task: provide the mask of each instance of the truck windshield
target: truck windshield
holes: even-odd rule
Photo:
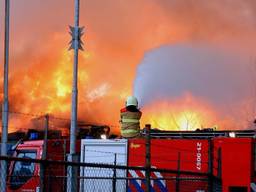
[[[10,188],[13,189],[17,189],[27,182],[27,181],[33,177],[33,176],[35,165],[36,164],[28,161],[15,161],[13,165],[13,169],[11,173],[10,182]],[[36,151],[23,151],[21,150],[17,152],[17,157],[20,158],[24,158],[35,159],[36,157]]]

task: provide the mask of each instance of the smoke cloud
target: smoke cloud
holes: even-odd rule
[[[249,108],[244,104],[248,105],[255,95],[253,93],[256,80],[251,72],[252,69],[251,60],[244,55],[239,55],[214,47],[210,47],[206,45],[192,44],[173,44],[175,45],[163,46],[146,53],[144,58],[138,67],[137,74],[134,84],[134,94],[137,96],[142,108],[146,111],[150,105],[153,110],[155,105],[157,112],[162,111],[176,113],[183,110],[190,109],[197,111],[204,106],[204,110],[201,114],[206,114],[205,110],[214,112],[217,117],[213,120],[208,120],[205,124],[208,126],[214,125],[231,118],[233,121],[228,127],[232,129],[247,126],[249,125],[244,122],[244,113],[247,113],[247,121],[250,117],[253,122],[253,114],[247,110],[254,111],[255,103],[251,103]],[[159,109],[159,102],[168,102],[165,108]],[[237,118],[241,121],[235,124]],[[149,122],[150,120],[146,117]]]
[[[188,92],[192,93],[194,96],[206,99],[215,105],[231,104],[250,96],[251,92],[251,81],[253,77],[249,76],[251,66],[249,65],[251,61],[247,58],[242,56],[224,52],[221,50],[202,45],[190,44],[174,44],[176,45],[165,46],[155,49],[146,53],[144,59],[138,67],[137,75],[135,81],[134,93],[139,99],[142,106],[154,101],[156,99],[178,98]]]

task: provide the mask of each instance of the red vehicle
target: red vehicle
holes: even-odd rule
[[[212,176],[209,182],[190,182],[180,186],[179,191],[186,192],[192,191],[197,192],[210,191],[211,187],[212,191],[235,192],[245,192],[256,191],[256,185],[255,168],[256,140],[252,138],[212,138],[208,143],[208,140],[188,139],[175,139],[167,140],[153,139],[151,145],[151,150],[152,166],[158,168],[165,168],[174,170],[187,171],[198,173],[210,173]],[[144,166],[145,159],[141,154],[145,154],[145,144],[140,140],[135,140],[129,142],[129,165],[134,166]],[[159,183],[155,182],[155,187],[161,191],[160,189],[164,187],[168,191],[177,191],[175,180],[167,180],[163,186]],[[136,183],[130,187],[135,191]],[[150,175],[153,177],[158,177],[155,175]],[[196,177],[193,174],[191,178]],[[140,187],[143,188],[143,187],[140,183]],[[170,178],[171,174],[168,175]]]
[[[155,138],[152,135],[151,146],[151,165],[153,168],[173,170],[173,173],[166,174],[158,172],[152,172],[151,175],[152,180],[151,185],[153,191],[205,192],[207,191],[240,192],[256,192],[255,162],[256,146],[256,140],[253,138],[255,133],[249,134],[246,131],[242,132],[237,132],[235,138],[230,138],[226,132],[203,133],[189,132],[174,132],[167,137],[163,138]],[[27,164],[23,165],[19,162],[11,162],[10,166],[8,191],[35,191],[39,190],[39,184],[40,166],[36,164]],[[145,166],[145,139],[131,139],[129,140],[121,140],[128,143],[122,146],[126,148],[121,150],[126,153],[127,159],[124,165],[133,166]],[[14,157],[42,158],[43,141],[27,141],[18,145]],[[69,144],[64,145],[64,141],[58,140],[48,141],[47,159],[58,160],[64,160],[68,151]],[[138,180],[134,179],[129,181],[127,191],[145,191],[145,184],[143,180]],[[47,186],[56,192],[65,190],[65,186],[64,179],[56,181],[47,181]],[[14,173],[23,167],[29,169],[29,177],[20,181],[16,182]],[[144,171],[130,171],[126,173],[128,177],[145,177]],[[60,166],[59,169],[55,169],[49,174],[55,174],[61,176],[66,174],[65,167]],[[106,145],[106,140],[96,140],[95,149],[100,150],[99,143]],[[83,156],[85,151],[84,145],[77,152],[81,151],[81,156]],[[103,151],[112,152],[113,148],[107,146]],[[60,185],[50,185],[49,182],[60,183]],[[93,162],[97,163],[100,158],[94,158]],[[93,145],[90,145],[90,149],[94,149]],[[97,154],[92,150],[93,153]]]
[[[252,138],[214,138],[212,143],[213,145],[213,150],[212,161],[213,169],[212,171],[214,176],[218,178],[221,181],[222,191],[227,192],[245,192],[249,191],[256,192],[256,185],[254,184],[256,181],[255,173],[256,167],[256,161],[255,157],[256,147],[255,149],[256,140]]]
[[[199,173],[205,173],[206,176],[209,171],[209,144],[208,140],[202,139],[151,139],[151,166],[155,168],[162,169],[167,169],[171,170],[184,172]],[[188,191],[208,191],[208,186],[207,177],[200,176],[200,174],[198,176],[192,175],[183,175],[181,173],[178,177],[176,173],[170,174],[164,174],[156,172],[153,172],[151,177],[155,179],[153,184],[151,184],[155,191],[179,191],[183,192]],[[129,155],[128,166],[145,166],[145,144],[144,140],[139,140],[129,140]],[[137,191],[145,189],[141,182],[133,181],[130,185],[131,191]],[[137,172],[130,176],[136,177],[140,175],[141,173]],[[174,178],[165,181],[161,178],[168,178]],[[194,178],[198,178],[197,182],[192,182]],[[191,177],[191,182],[184,183],[184,186],[182,182],[190,181]],[[178,186],[176,182],[180,182]]]
[[[16,192],[21,191],[35,191],[35,192],[39,191],[40,181],[40,164],[28,162],[15,161],[10,163],[9,169],[8,186],[8,191]],[[64,178],[66,175],[66,171],[65,166],[61,165],[47,165],[45,172],[45,175],[52,175],[51,179],[45,181],[46,191],[64,191],[65,187]],[[43,149],[43,140],[34,140],[30,141],[26,141],[19,144],[16,149],[13,155],[15,157],[21,158],[42,159]],[[60,160],[65,161],[66,157],[69,152],[69,141],[65,140],[59,140],[48,140],[47,144],[46,159],[51,160]],[[77,144],[77,152],[80,153],[80,140]],[[59,176],[54,178],[54,175]]]

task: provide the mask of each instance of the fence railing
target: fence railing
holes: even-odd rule
[[[24,157],[26,158],[6,157],[0,156],[0,160],[4,160],[8,162],[8,176],[6,178],[0,178],[0,185],[2,180],[6,179],[7,183],[7,189],[0,189],[0,191],[23,191],[32,191],[41,192],[39,191],[56,192],[69,191],[70,185],[68,181],[71,178],[67,169],[71,167],[77,172],[75,180],[75,183],[77,191],[82,192],[100,191],[109,192],[145,191],[146,187],[146,179],[145,174],[148,170],[143,167],[135,167],[119,165],[112,165],[89,163],[83,163],[62,161],[44,160],[34,159],[32,152],[29,156]],[[209,180],[210,176],[208,174],[183,171],[150,168],[150,191],[163,191],[165,192],[169,191],[186,192],[196,191],[205,192],[210,191]]]

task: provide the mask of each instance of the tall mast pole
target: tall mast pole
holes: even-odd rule
[[[82,45],[81,37],[83,34],[83,28],[79,28],[79,14],[80,0],[75,0],[75,21],[74,19],[75,24],[74,27],[69,26],[71,31],[70,33],[72,37],[70,49],[74,49],[74,55],[73,74],[72,95],[72,102],[71,117],[70,138],[70,148],[69,161],[73,161],[71,162],[77,161],[76,148],[76,138],[77,122],[77,118],[78,88],[77,84],[78,78],[78,57],[79,49],[83,50]],[[68,172],[70,180],[68,182],[68,191],[72,192],[77,191],[77,169],[76,171],[74,167],[69,167],[69,171]]]
[[[1,148],[1,155],[6,157],[7,153],[7,149],[8,133],[8,116],[9,110],[8,105],[9,101],[8,100],[8,85],[9,57],[9,22],[10,6],[10,2],[9,0],[5,0],[5,35],[4,54],[4,93],[2,111],[2,129]],[[7,166],[7,161],[2,160],[1,163],[1,191],[5,192],[6,190],[6,186]]]
[[[72,105],[71,122],[70,141],[70,154],[75,154],[75,150],[76,142],[75,144],[76,139],[76,135],[77,119],[77,110],[78,90],[77,86],[78,72],[78,58],[79,40],[78,36],[79,32],[79,0],[75,0],[75,22],[73,39],[74,55],[73,74],[72,94]]]

